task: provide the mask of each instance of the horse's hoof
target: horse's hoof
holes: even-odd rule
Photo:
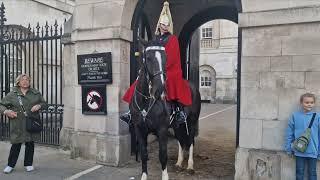
[[[147,174],[145,173],[143,173],[141,177],[141,180],[147,180]]]
[[[176,165],[174,166],[176,171],[178,172],[183,171],[183,170],[182,166],[178,165]]]
[[[193,169],[187,169],[188,174],[193,175],[195,174],[195,170]]]

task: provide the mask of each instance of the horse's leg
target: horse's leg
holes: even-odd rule
[[[167,147],[168,141],[167,130],[163,129],[159,131],[159,158],[161,163],[162,169],[162,180],[168,180],[169,178],[167,170],[167,158],[168,160],[167,153]]]
[[[141,180],[147,180],[147,173],[148,175],[147,168],[148,153],[147,150],[147,135],[146,135],[143,133],[142,133],[138,131],[140,130],[136,131],[137,136],[140,148],[140,152],[142,164],[142,175]]]
[[[184,159],[184,157],[182,156],[184,156],[182,147],[181,146],[179,140],[178,142],[179,151],[178,154],[178,159],[176,164],[175,165],[180,168],[182,167],[182,163]]]
[[[193,166],[194,163],[193,158],[193,144],[191,144],[189,150],[189,154],[188,165],[187,170],[193,170],[194,169]]]
[[[188,138],[189,143],[188,144],[190,143],[189,152],[189,156],[187,169],[190,173],[194,173],[194,165],[193,156],[194,140],[196,131],[195,127],[196,128],[194,124],[193,123],[189,123],[189,127],[190,131],[189,140]],[[190,117],[191,119],[191,116]]]

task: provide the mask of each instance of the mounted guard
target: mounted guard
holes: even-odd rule
[[[139,41],[145,45],[142,58],[138,59],[138,63],[140,68],[137,80],[131,86],[123,97],[124,101],[128,102],[130,111],[126,114],[119,117],[130,125],[130,129],[133,128],[131,136],[138,141],[142,165],[142,173],[141,180],[146,180],[148,172],[147,169],[148,153],[147,148],[147,138],[150,133],[154,134],[158,137],[159,147],[159,158],[162,170],[162,180],[168,180],[167,159],[168,129],[172,126],[175,136],[178,141],[179,153],[176,166],[181,168],[183,160],[183,150],[189,150],[189,156],[187,170],[193,172],[193,154],[194,138],[198,135],[199,121],[199,117],[201,106],[201,100],[199,91],[192,83],[188,84],[182,77],[179,45],[177,37],[172,34],[173,30],[173,25],[168,2],[165,2],[157,27],[155,40],[149,42]]]
[[[166,100],[171,104],[173,112],[171,117],[174,117],[176,125],[182,124],[186,122],[187,115],[184,111],[184,106],[190,106],[192,103],[191,93],[189,85],[187,81],[183,79],[181,67],[180,51],[178,39],[173,33],[173,23],[169,7],[169,3],[165,2],[157,24],[155,35],[155,41],[156,41],[165,47],[166,57],[167,55],[167,61],[165,66],[166,74],[165,80]],[[126,92],[122,99],[126,102],[130,103],[132,99],[137,81],[137,79],[130,87]],[[131,120],[131,116],[130,112],[120,115],[120,119],[128,123],[129,124]]]

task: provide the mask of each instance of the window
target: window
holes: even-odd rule
[[[200,84],[201,82],[201,87],[211,87],[212,83],[211,73],[208,71],[203,71],[201,75],[201,80]]]
[[[211,39],[213,36],[213,29],[211,28],[202,28],[202,38],[207,39]]]
[[[204,87],[210,87],[212,83],[211,77],[201,77],[201,86]]]

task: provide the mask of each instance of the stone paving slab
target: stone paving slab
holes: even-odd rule
[[[86,161],[80,160],[76,160],[70,159],[69,152],[57,148],[47,147],[36,145],[35,151],[34,162],[35,172],[26,172],[23,165],[24,153],[24,146],[22,146],[19,158],[16,166],[14,170],[11,174],[6,174],[2,173],[4,167],[6,166],[10,148],[11,144],[7,142],[0,142],[0,166],[1,170],[0,175],[0,180],[61,180],[71,176],[82,171],[92,167],[96,165],[95,162]]]

